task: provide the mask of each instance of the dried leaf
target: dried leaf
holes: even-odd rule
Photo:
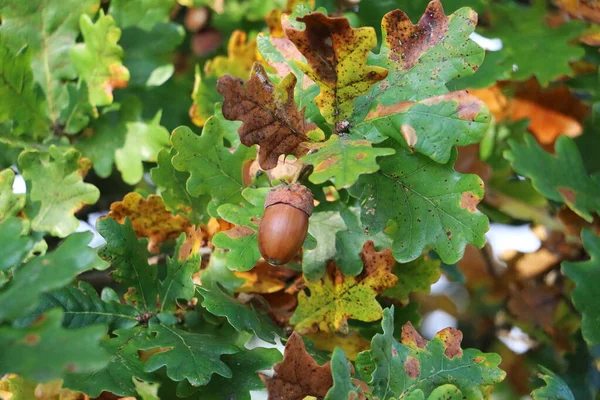
[[[303,340],[299,334],[294,332],[287,341],[285,348],[283,361],[275,365],[274,370],[274,375],[271,379],[265,375],[261,374],[261,378],[264,381],[269,393],[268,400],[302,400],[307,396],[314,396],[322,399],[333,384],[330,363],[319,366],[314,360],[306,351]]]
[[[312,138],[322,139],[323,132],[314,124],[306,121],[304,117],[304,111],[298,110],[294,100],[294,89],[296,82],[295,76],[291,74],[284,78],[279,85],[273,86],[261,64],[255,62],[249,82],[245,83],[240,79],[225,75],[218,80],[217,89],[224,97],[223,114],[228,120],[240,120],[244,122],[239,131],[240,140],[245,146],[260,145],[259,156],[259,163],[263,169],[270,169],[276,167],[278,158],[281,154],[299,157],[306,153],[307,149],[300,145]]]

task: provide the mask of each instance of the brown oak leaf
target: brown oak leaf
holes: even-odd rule
[[[299,334],[294,331],[286,343],[283,360],[274,366],[274,374],[271,379],[265,375],[261,374],[261,378],[268,390],[268,400],[301,400],[308,396],[313,396],[318,399],[322,399],[333,385],[333,380],[329,361],[320,367],[315,361],[306,351],[303,340]]]
[[[219,78],[217,85],[218,92],[224,97],[223,108],[223,116],[229,120],[241,120],[243,123],[238,132],[241,141],[245,146],[259,145],[259,164],[264,169],[271,169],[277,166],[277,162],[280,155],[292,155],[299,157],[307,153],[307,148],[303,147],[302,143],[310,140],[309,137],[321,139],[324,135],[316,125],[305,120],[304,110],[299,110],[294,101],[294,88],[297,80],[294,75],[290,74],[281,81],[279,85],[273,85],[261,64],[255,62],[250,78],[245,84],[243,80],[227,75]]]

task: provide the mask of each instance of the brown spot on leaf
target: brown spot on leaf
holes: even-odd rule
[[[576,201],[576,197],[575,192],[571,189],[562,187],[558,187],[558,190],[561,195],[565,200],[568,203],[573,203]]]
[[[360,160],[364,158],[365,156],[366,158],[366,154],[364,153],[360,153],[356,154],[355,158],[358,160]]]
[[[415,130],[412,126],[407,124],[403,124],[401,127],[401,131],[402,135],[410,148],[413,149],[416,144],[418,140]]]
[[[233,239],[237,239],[243,237],[249,236],[256,232],[252,229],[248,227],[240,225],[235,226],[235,227],[224,232],[226,235]]]
[[[37,334],[30,334],[26,336],[25,337],[23,341],[26,345],[28,345],[32,346],[37,344],[40,340],[40,336]]]
[[[444,37],[448,29],[448,17],[445,16],[441,2],[437,0],[430,2],[424,14],[417,25],[413,25],[409,17],[403,12],[399,10],[392,11],[384,16],[382,23],[383,27],[387,33],[386,41],[387,45],[391,50],[389,56],[393,61],[401,63],[403,70],[409,70],[417,63],[422,54],[432,47],[438,44]]]
[[[412,357],[407,357],[404,367],[407,374],[411,379],[413,379],[417,378],[420,374],[420,362],[416,359]]]
[[[414,327],[411,322],[407,322],[402,328],[401,337],[401,342],[406,345],[415,347],[419,348],[423,348],[427,345],[427,341],[418,333]]]
[[[375,110],[370,111],[367,115],[365,119],[366,120],[382,117],[393,114],[401,113],[411,108],[415,103],[411,101],[403,101],[401,102],[387,106],[386,105],[378,104]]]
[[[464,192],[463,194],[462,192],[460,207],[469,211],[470,212],[477,212],[477,206],[479,203],[481,199],[471,192]]]
[[[483,108],[485,107],[485,103],[478,98],[464,91],[457,91],[429,98],[422,101],[423,104],[428,105],[434,105],[443,102],[449,102],[453,101],[458,103],[456,113],[460,119],[470,121],[475,120],[476,116],[481,113]]]
[[[223,115],[230,120],[241,120],[243,124],[238,131],[241,141],[245,146],[259,145],[259,162],[262,168],[269,169],[276,167],[280,154],[291,155],[299,157],[306,153],[307,149],[299,145],[308,140],[306,133],[319,127],[305,120],[303,110],[299,111],[294,101],[294,89],[296,81],[295,75],[289,75],[283,79],[279,86],[274,86],[267,76],[263,66],[259,63],[255,63],[249,80],[245,83],[240,79],[227,75],[218,79],[217,90],[224,97],[223,108]]]
[[[314,396],[318,398],[326,397],[327,391],[334,385],[329,362],[320,367],[306,351],[303,340],[299,334],[294,331],[288,340],[285,347],[283,360],[274,366],[274,374],[272,379],[260,373],[260,376],[268,390],[269,395],[269,399],[302,400],[307,396]]]
[[[473,358],[473,362],[477,364],[479,364],[485,361],[484,357],[478,356],[477,356]]]
[[[321,171],[327,170],[330,166],[335,164],[339,161],[339,157],[335,156],[333,156],[328,158],[322,162],[315,165],[315,167],[314,171],[318,172]]]
[[[437,333],[436,338],[442,340],[445,355],[449,358],[460,357],[462,356],[462,350],[460,346],[463,337],[462,332],[455,328],[449,327]]]

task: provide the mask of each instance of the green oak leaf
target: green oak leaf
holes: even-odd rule
[[[336,234],[341,231],[345,230],[346,226],[342,217],[338,211],[317,211],[310,217],[309,221],[308,234],[317,242],[309,244],[305,243],[302,261],[302,268],[304,276],[310,280],[314,280],[318,279],[324,274],[327,262],[336,256]],[[340,270],[344,272],[344,266],[340,265]]]
[[[176,155],[176,150],[173,148],[169,149],[162,149],[157,156],[157,167],[151,169],[150,172],[152,180],[159,188],[159,192],[167,209],[175,214],[180,213],[184,213],[194,223],[207,222],[209,217],[206,211],[207,205],[210,200],[209,195],[204,195],[197,197],[193,197],[186,191],[186,182],[189,178],[189,173],[178,171],[172,166],[171,159]]]
[[[555,143],[555,154],[547,153],[531,135],[525,135],[523,145],[513,140],[509,140],[510,150],[505,151],[505,158],[510,161],[512,166],[517,173],[531,179],[534,188],[541,194],[551,200],[564,203],[576,213],[590,223],[593,219],[592,213],[600,211],[600,180],[597,176],[588,174],[576,144],[572,139],[564,135],[558,137]]]
[[[242,193],[244,200],[241,205],[227,204],[220,205],[217,211],[220,217],[227,221],[236,225],[235,227],[229,230],[217,233],[213,238],[213,244],[218,248],[224,249],[228,250],[226,254],[228,268],[238,271],[247,271],[252,269],[261,256],[258,247],[257,233],[259,222],[264,212],[264,201],[271,188],[245,188]]]
[[[93,125],[93,131],[90,135],[86,135],[77,145],[84,155],[91,159],[96,173],[103,179],[111,175],[113,162],[121,173],[123,180],[130,185],[134,185],[142,179],[144,171],[143,162],[156,162],[158,151],[169,146],[169,132],[159,123],[163,114],[159,110],[149,122],[142,118],[142,103],[138,98],[128,97],[121,104],[118,112],[113,111],[101,116]]]
[[[0,45],[0,97],[2,101],[0,105],[0,123],[12,120],[14,127],[12,131],[15,135],[29,133],[36,137],[42,138],[46,136],[49,129],[49,124],[44,110],[46,105],[42,97],[35,91],[33,76],[29,65],[30,63],[29,51],[16,54],[7,49],[4,45]],[[5,27],[4,20],[0,30]],[[4,39],[1,33],[0,38]]]
[[[584,247],[590,256],[590,260],[582,262],[562,262],[562,270],[565,275],[575,282],[576,286],[571,293],[571,297],[574,305],[582,314],[582,333],[585,340],[591,345],[600,344],[600,306],[596,299],[596,292],[595,288],[600,277],[600,239],[591,231],[586,229],[582,231],[582,239]]]
[[[443,262],[450,264],[460,260],[467,242],[480,247],[484,245],[489,222],[486,216],[478,211],[476,207],[483,194],[483,184],[479,176],[461,174],[454,171],[452,166],[457,158],[454,150],[448,164],[438,164],[425,157],[402,148],[396,144],[391,144],[396,150],[396,155],[382,159],[380,171],[373,174],[361,176],[357,184],[350,188],[350,194],[361,200],[361,221],[371,235],[385,230],[393,240],[393,253],[397,261],[404,263],[414,260],[422,254],[425,248],[431,248],[438,254]]]
[[[546,386],[533,390],[530,397],[534,400],[576,400],[568,385],[563,380],[550,370],[541,365],[538,365],[539,370],[538,377],[546,382]]]
[[[120,42],[125,54],[124,65],[129,70],[131,77],[129,84],[139,86],[160,86],[170,78],[174,72],[173,58],[171,53],[180,45],[184,38],[185,32],[182,26],[174,23],[156,23],[150,32],[137,28],[129,28],[124,30]]]
[[[394,154],[394,150],[383,148],[373,148],[368,140],[343,137],[336,135],[332,135],[327,141],[322,143],[311,143],[310,146],[309,154],[300,158],[304,163],[313,165],[314,169],[309,177],[310,181],[316,184],[320,184],[330,180],[337,189],[347,188],[354,184],[361,174],[367,174],[377,171],[379,167],[376,161],[377,157]]]
[[[101,257],[110,262],[115,269],[112,275],[113,279],[128,288],[134,288],[134,293],[127,297],[136,303],[138,309],[146,311],[155,311],[158,292],[157,285],[157,267],[148,265],[147,239],[138,239],[128,217],[123,225],[110,218],[105,218],[98,221],[97,229],[107,242],[98,252]]]
[[[224,399],[247,400],[251,400],[250,391],[263,389],[264,385],[258,375],[258,371],[269,369],[283,358],[281,354],[277,349],[255,348],[251,350],[244,350],[232,355],[224,355],[222,358],[232,371],[232,378],[228,379],[220,376],[214,376],[208,384],[201,387],[197,394],[196,398],[204,400],[220,400]]]
[[[360,256],[361,250],[365,242],[372,240],[378,250],[391,247],[393,241],[383,231],[375,235],[371,235],[363,229],[361,221],[360,209],[357,205],[343,206],[339,203],[334,203],[342,218],[346,227],[336,233],[336,253],[334,259],[336,263],[344,275],[357,275],[363,270],[363,263]]]
[[[417,25],[413,25],[406,15],[398,10],[387,13],[382,22],[383,30],[383,43],[379,54],[372,57],[372,64],[389,69],[387,78],[375,84],[369,93],[356,101],[356,115],[351,122],[350,131],[373,142],[379,142],[388,137],[393,138],[406,147],[426,155],[437,162],[445,163],[451,158],[451,148],[479,142],[490,121],[489,111],[483,102],[465,92],[449,92],[445,84],[459,77],[472,75],[484,58],[484,50],[468,38],[473,31],[477,20],[474,10],[463,8],[446,17],[440,2],[431,2],[427,8],[423,17]]]
[[[109,14],[113,16],[118,26],[123,29],[130,27],[137,27],[149,31],[158,23],[164,23],[169,21],[169,16],[172,10],[175,6],[175,0],[140,0],[133,2],[126,0],[112,0],[110,3]]]
[[[440,260],[434,260],[425,255],[407,263],[394,265],[392,272],[398,279],[397,283],[392,287],[384,291],[381,295],[399,300],[404,304],[408,303],[410,293],[429,293],[432,284],[438,281],[441,275]]]
[[[100,259],[94,250],[87,246],[93,236],[90,232],[71,234],[57,249],[50,253],[30,260],[16,271],[12,280],[0,290],[0,304],[4,305],[0,309],[0,321],[18,318],[36,308],[40,301],[40,295],[62,287],[72,281],[79,273],[93,269],[104,270],[109,266]]]
[[[86,84],[82,81],[77,84],[71,83],[67,84],[67,88],[69,95],[69,104],[61,111],[58,122],[64,126],[64,132],[70,135],[79,133],[88,126],[91,118],[97,118],[98,110],[89,103],[89,96]]]
[[[142,179],[144,171],[143,162],[155,162],[158,152],[169,145],[169,133],[160,123],[162,113],[158,112],[150,122],[136,121],[126,122],[126,133],[124,146],[115,151],[115,163],[117,168],[121,173],[124,182],[132,185],[137,183]]]
[[[106,332],[105,327],[100,325],[91,326],[79,329],[64,329],[61,325],[63,314],[61,310],[55,309],[49,311],[33,324],[26,328],[20,329],[9,326],[0,327],[0,346],[2,350],[0,354],[0,374],[13,373],[35,381],[46,381],[65,377],[66,373],[80,373],[89,372],[106,365],[109,356],[98,344]],[[7,304],[4,299],[2,304]],[[25,292],[18,294],[22,296]]]
[[[137,392],[133,380],[135,378],[152,383],[157,379],[151,374],[144,372],[144,363],[140,360],[138,352],[138,342],[145,331],[140,326],[128,329],[121,329],[112,333],[116,336],[101,342],[101,346],[109,355],[108,363],[85,373],[68,374],[64,380],[63,386],[70,389],[80,391],[90,396],[95,397],[106,391],[118,396],[136,396]]]
[[[89,160],[81,158],[81,153],[73,148],[62,149],[53,145],[46,151],[26,150],[21,153],[18,160],[19,169],[27,182],[27,206],[24,213],[31,222],[31,229],[38,231],[44,231],[54,236],[64,237],[76,230],[79,225],[79,220],[73,214],[85,205],[94,204],[100,196],[99,190],[94,186],[83,181],[82,175],[84,176],[91,166]]]
[[[243,200],[242,191],[245,187],[242,178],[242,168],[244,163],[255,156],[255,149],[239,145],[233,154],[223,145],[223,127],[216,118],[212,117],[207,120],[201,136],[197,136],[188,127],[179,127],[173,131],[171,141],[177,153],[171,161],[176,170],[190,173],[190,177],[187,182],[187,191],[193,196],[210,195],[209,214],[213,216],[218,216],[216,209],[219,205],[227,203],[235,204]]]
[[[555,28],[549,27],[546,21],[546,2],[537,0],[529,7],[513,2],[494,3],[490,4],[490,28],[485,30],[484,34],[488,37],[500,38],[502,42],[502,52],[505,57],[501,62],[507,70],[512,71],[511,79],[522,80],[535,76],[542,86],[563,75],[573,75],[569,62],[577,60],[584,56],[584,49],[570,43],[577,42],[577,38],[582,35],[586,28],[585,24],[581,21],[568,21]],[[532,54],[543,54],[543,57],[531,57]],[[523,35],[527,35],[527,40],[523,40]]]
[[[217,284],[214,284],[209,287],[205,286],[198,287],[199,293],[203,299],[201,305],[214,315],[225,317],[234,328],[239,331],[245,330],[254,332],[257,337],[267,342],[275,344],[275,337],[280,333],[279,329],[275,326],[268,316],[248,307],[243,304],[233,296],[228,293]]]
[[[121,35],[121,31],[116,25],[112,16],[104,14],[104,10],[100,10],[99,17],[95,24],[88,15],[82,14],[80,18],[80,26],[84,41],[70,48],[70,53],[73,66],[79,75],[87,84],[89,92],[89,102],[94,106],[110,105],[113,101],[113,89],[127,86],[130,76],[129,70],[122,65],[123,49],[117,44]]]
[[[159,383],[151,383],[140,381],[134,378],[132,380],[135,386],[137,394],[141,397],[142,400],[161,400],[158,396],[158,392],[160,385]]]
[[[115,301],[105,301],[99,297],[96,291],[89,283],[81,281],[75,285],[67,286],[41,295],[38,306],[29,314],[15,321],[14,326],[19,327],[24,327],[34,322],[44,313],[51,309],[56,308],[63,309],[63,327],[71,329],[84,327],[96,324],[108,325],[109,329],[129,328],[138,324],[137,317],[139,313],[131,306]]]
[[[356,396],[354,398],[358,398],[358,390],[351,380],[351,364],[346,357],[342,349],[338,347],[336,347],[333,352],[331,363],[331,369],[334,385],[330,388],[325,397],[324,400],[330,400],[347,399],[352,398],[349,396]]]
[[[153,372],[165,367],[167,376],[174,381],[181,381],[185,379],[193,386],[200,386],[205,385],[210,381],[213,373],[228,378],[232,378],[232,370],[219,358],[223,355],[236,353],[240,350],[235,345],[228,343],[223,339],[214,334],[200,334],[181,330],[164,325],[152,319],[148,329],[156,335],[139,341],[140,349],[147,350],[159,347],[168,350],[152,355],[145,364],[144,371]]]
[[[0,271],[5,271],[17,266],[23,261],[33,248],[36,240],[31,236],[23,234],[27,224],[23,220],[13,217],[0,220],[0,242],[2,245],[0,248]]]
[[[228,267],[227,260],[228,262],[227,253],[224,251],[215,250],[211,255],[210,260],[206,268],[201,271],[201,281],[203,285],[209,286],[214,285],[217,283],[222,287],[226,289],[228,293],[232,293],[245,282],[245,280],[236,276]]]
[[[0,224],[6,219],[17,215],[25,206],[26,199],[24,194],[13,194],[13,185],[15,177],[15,173],[12,169],[8,168],[4,170],[0,170]]]
[[[166,277],[161,282],[158,293],[160,298],[161,304],[160,311],[173,310],[177,307],[177,299],[183,299],[187,301],[191,300],[195,293],[194,284],[192,280],[192,275],[200,269],[201,262],[199,254],[196,253],[182,261],[177,257],[167,257],[166,263],[167,273]],[[185,234],[182,233],[175,250],[174,255],[179,254],[182,245],[185,239]]]
[[[35,81],[39,84],[46,96],[46,102],[44,109],[51,121],[56,123],[61,112],[69,102],[68,82],[77,78],[77,74],[71,61],[69,50],[74,46],[79,35],[79,20],[82,15],[89,17],[94,16],[100,7],[100,0],[51,0],[37,1],[5,0],[0,7],[0,18],[2,22],[0,33],[2,40],[12,51],[18,52],[26,45],[31,56],[31,67]],[[40,119],[45,114],[33,114],[28,117],[37,120],[38,128],[47,127],[47,123]],[[36,135],[46,132],[35,129]],[[29,70],[29,62],[27,67],[21,70]]]
[[[371,341],[371,349],[358,355],[356,368],[361,371],[368,370],[371,380],[367,382],[372,389],[372,395],[382,400],[396,398],[414,398],[409,396],[413,392],[420,391],[426,397],[434,393],[436,388],[448,384],[456,386],[466,398],[483,398],[483,387],[501,382],[507,374],[497,367],[501,360],[499,355],[492,353],[484,353],[475,349],[461,350],[462,333],[454,328],[447,328],[441,331],[429,342],[422,338],[409,322],[402,329],[402,343],[394,339],[393,308],[383,310],[383,334],[376,334]]]

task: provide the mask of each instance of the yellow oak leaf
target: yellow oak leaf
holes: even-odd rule
[[[111,204],[110,211],[108,216],[120,223],[124,222],[126,218],[130,219],[133,227],[138,237],[144,237],[149,238],[148,250],[153,253],[158,252],[160,244],[165,241],[177,238],[181,233],[186,232],[190,229],[191,224],[187,218],[180,214],[175,216],[170,212],[166,208],[161,197],[157,195],[150,195],[146,200],[138,193],[133,192],[126,195],[122,201]]]
[[[375,298],[377,294],[394,285],[397,281],[397,277],[390,272],[395,262],[390,248],[376,253],[373,241],[367,241],[363,247],[361,255],[364,266],[363,272],[356,276],[344,276],[333,261],[328,264],[325,277],[316,281],[310,281],[305,278],[306,287],[310,290],[310,297],[304,291],[298,294],[298,307],[289,322],[295,326],[295,330],[301,333],[306,333],[318,331],[326,332],[345,331],[347,319],[355,319],[368,322],[380,319],[382,315],[382,308]]]

